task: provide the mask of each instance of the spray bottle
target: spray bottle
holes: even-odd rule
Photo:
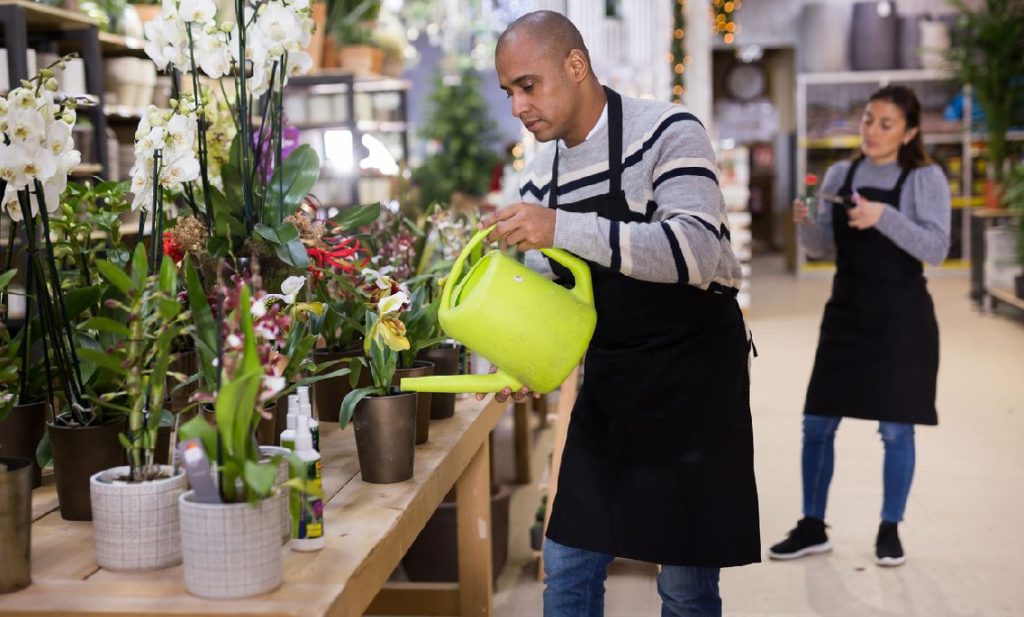
[[[290,546],[295,551],[316,551],[325,547],[322,497],[292,487],[290,495],[290,512],[292,523]],[[307,417],[301,415],[296,418],[295,454],[303,463],[308,483],[319,493],[322,489],[321,466],[321,455],[313,449],[312,438]]]
[[[288,405],[286,419],[286,429],[280,435],[280,446],[295,451],[295,442],[297,421],[296,421],[299,411],[298,395],[293,394],[288,396]]]
[[[312,418],[312,412],[308,386],[300,386],[297,392],[299,407],[299,415],[307,417],[308,424],[312,437],[313,449],[320,452],[320,441],[319,424],[318,420]]]

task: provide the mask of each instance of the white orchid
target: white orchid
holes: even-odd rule
[[[264,294],[260,299],[265,306],[277,301],[282,301],[287,305],[291,305],[295,303],[297,295],[304,285],[306,281],[305,277],[301,276],[289,276],[281,285],[282,294]],[[258,317],[254,312],[253,317]]]
[[[143,115],[136,133],[135,164],[131,171],[132,179],[131,189],[134,194],[132,210],[150,210],[153,206],[154,183],[158,183],[163,189],[176,190],[186,183],[198,179],[201,171],[197,155],[197,121],[191,97],[179,102],[176,110],[162,111],[153,106],[149,107]],[[158,168],[158,178],[154,179],[154,164],[159,151],[160,157]]]
[[[400,291],[389,295],[381,299],[377,306],[378,313],[383,316],[402,311],[404,307],[411,303],[410,295],[404,291]]]
[[[213,0],[181,0],[177,8],[178,14],[180,19],[186,22],[205,24],[213,20],[216,13],[217,8]]]

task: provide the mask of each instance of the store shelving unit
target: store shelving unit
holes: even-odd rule
[[[795,184],[799,195],[805,191],[804,178],[809,171],[822,176],[829,165],[848,156],[859,146],[858,123],[864,104],[875,89],[890,84],[907,85],[915,90],[922,102],[922,126],[930,155],[945,169],[950,181],[953,209],[950,256],[941,269],[965,270],[970,252],[970,210],[984,205],[982,187],[984,176],[986,135],[970,125],[971,111],[970,96],[956,84],[952,73],[940,70],[895,70],[828,73],[805,73],[797,76],[797,151]],[[830,272],[835,268],[830,259],[809,260],[797,243],[798,273]],[[943,110],[948,101],[959,93],[964,99],[962,119],[951,123],[943,119]],[[1024,131],[1013,131],[1007,136],[1011,141],[1024,143]]]
[[[358,75],[344,70],[328,69],[289,79],[285,94],[285,111],[289,124],[301,130],[301,142],[312,144],[324,163],[320,182],[313,192],[320,193],[325,208],[340,208],[364,201],[375,201],[389,192],[393,176],[376,170],[360,169],[360,162],[368,154],[363,142],[363,135],[371,135],[382,143],[400,167],[405,167],[409,157],[408,92],[411,86],[410,81],[379,76]],[[328,161],[327,152],[338,148],[328,144],[328,133],[347,131],[350,136],[350,155],[351,169],[339,169]]]
[[[0,24],[3,33],[2,44],[7,50],[8,74],[8,84],[17,84],[28,77],[28,49],[32,48],[39,52],[62,53],[77,51],[84,62],[86,89],[96,100],[95,104],[81,109],[79,114],[88,118],[94,132],[91,152],[83,153],[95,165],[99,167],[98,175],[108,175],[109,163],[106,138],[107,119],[103,104],[103,57],[101,51],[100,34],[96,23],[82,14],[48,6],[27,0],[0,0]],[[76,96],[87,93],[67,93]]]

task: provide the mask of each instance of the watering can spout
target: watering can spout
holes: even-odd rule
[[[401,391],[440,393],[496,393],[507,387],[514,391],[519,390],[523,385],[509,375],[499,370],[498,372],[487,374],[435,376],[408,378],[401,379],[400,386]]]

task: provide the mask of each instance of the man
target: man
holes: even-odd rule
[[[665,616],[720,615],[719,568],[758,562],[760,550],[749,397],[748,336],[735,297],[741,273],[733,253],[712,148],[700,121],[677,105],[624,98],[597,82],[581,35],[569,20],[556,12],[538,11],[515,20],[497,41],[496,66],[501,85],[511,100],[511,111],[542,142],[557,142],[540,153],[525,172],[520,192],[523,201],[487,217],[483,225],[498,224],[490,239],[523,251],[555,246],[585,258],[592,268],[598,322],[586,359],[584,381],[572,415],[545,547],[545,616],[602,615],[607,564],[617,555],[663,565],[657,584]],[[554,275],[566,279],[569,272],[554,264]]]

